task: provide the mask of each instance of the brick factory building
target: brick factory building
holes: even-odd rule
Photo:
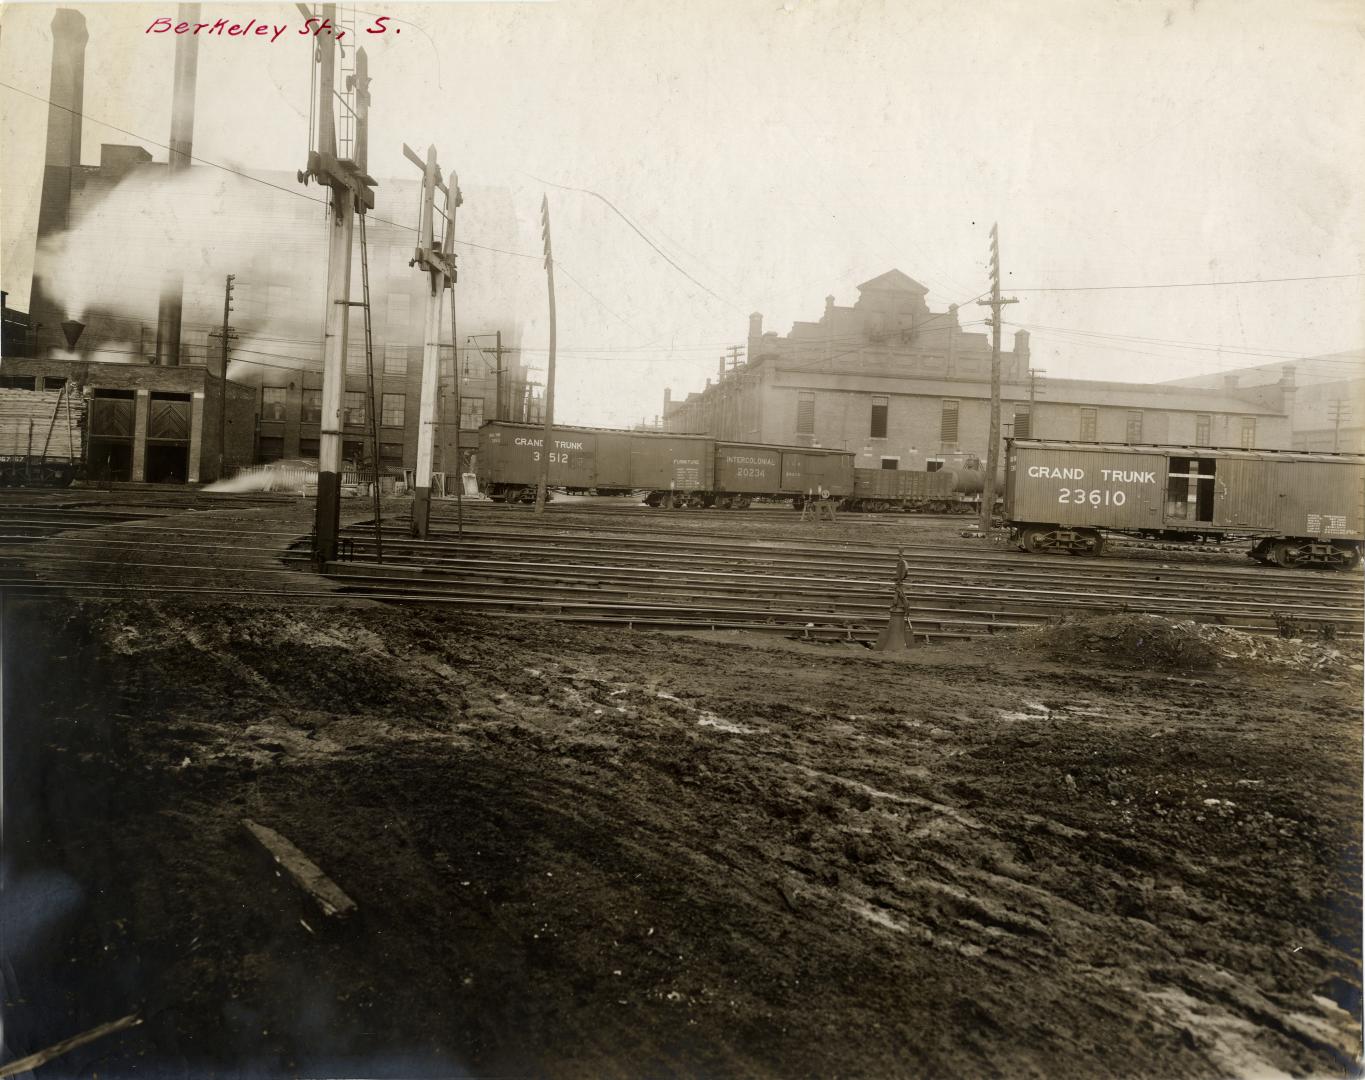
[[[740,441],[817,446],[855,451],[857,467],[920,470],[987,456],[990,395],[989,334],[964,332],[955,305],[935,314],[925,303],[926,288],[896,269],[858,286],[859,298],[851,307],[836,306],[831,295],[818,322],[797,322],[786,337],[763,331],[761,314],[751,315],[746,362],[719,373],[703,390],[676,401],[667,390],[660,425],[668,431],[705,433]],[[1293,368],[1285,368],[1274,383],[1253,387],[1174,387],[1169,385],[1052,378],[1031,388],[1029,334],[1018,330],[1011,351],[1002,351],[1002,433],[1065,440],[1287,448],[1291,445],[1289,414],[1296,391]]]
[[[328,238],[323,191],[301,186],[293,173],[238,174],[197,164],[177,174],[141,146],[104,144],[98,165],[81,164],[86,28],[80,13],[62,8],[54,15],[51,101],[26,345],[33,362],[4,361],[5,378],[54,380],[64,372],[79,372],[94,392],[132,393],[134,430],[156,430],[156,402],[188,400],[186,441],[192,460],[168,473],[147,458],[148,445],[135,440],[130,462],[114,455],[115,479],[216,479],[217,453],[199,455],[199,447],[216,448],[222,363],[223,273],[207,270],[211,258],[234,276],[228,373],[228,444],[225,471],[256,462],[318,456],[321,399],[322,335]],[[380,181],[367,230],[379,464],[391,472],[415,466],[427,274],[407,265],[416,244],[412,218],[421,181]],[[477,429],[486,418],[538,419],[539,393],[520,361],[519,323],[491,285],[471,289],[458,285],[460,341],[477,332],[478,340],[459,350],[461,408],[456,416],[448,295],[445,302],[437,468],[448,468],[458,447],[466,460],[477,445]],[[360,459],[368,438],[363,314],[357,308],[351,317],[343,403],[343,457]],[[169,343],[157,317],[166,262],[185,263],[179,339]],[[466,187],[462,220],[510,222],[515,214],[506,191]],[[359,228],[353,259],[352,300],[362,298]],[[61,324],[74,320],[85,325],[75,350],[68,349]],[[243,395],[252,402],[249,420],[238,415]],[[495,353],[493,331],[501,331],[503,353]]]
[[[1228,386],[1243,392],[1278,382],[1286,366],[1293,370],[1296,388],[1291,415],[1292,449],[1365,454],[1365,351],[1353,351],[1234,369],[1223,373],[1174,380],[1168,385],[1186,387],[1207,387]]]
[[[69,381],[89,399],[87,476],[91,481],[193,483],[212,481],[219,476],[220,407],[224,418],[222,450],[226,462],[249,462],[253,448],[257,396],[251,387],[227,382],[227,402],[218,405],[224,383],[201,364],[166,367],[140,364],[6,357],[0,371],[0,386],[27,389],[59,389]]]

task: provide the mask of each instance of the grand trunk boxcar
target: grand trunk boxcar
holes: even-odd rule
[[[1359,563],[1365,516],[1365,456],[1195,447],[1089,444],[1010,439],[1007,454],[1005,513],[1018,545],[1026,551],[1065,550],[1080,554],[1099,554],[1106,532],[1172,540],[1254,539],[1251,558],[1284,566],[1315,564],[1351,568]]]

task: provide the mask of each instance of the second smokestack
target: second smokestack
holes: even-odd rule
[[[198,36],[194,34],[177,35],[175,44],[169,170],[172,175],[189,168],[191,163],[197,78]],[[156,354],[156,363],[163,366],[179,366],[183,307],[183,276],[178,266],[168,266],[163,279],[158,311]],[[196,3],[181,3],[178,9],[178,22],[199,22],[200,5]],[[173,259],[173,252],[167,251],[166,258]]]

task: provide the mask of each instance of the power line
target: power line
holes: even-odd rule
[[[695,285],[717,300],[744,314],[743,310],[732,302],[722,297],[699,281],[677,263],[652,240],[628,217],[608,199],[596,191],[554,183],[526,173],[526,175],[539,182],[555,188],[591,195],[604,203],[615,213],[649,246],[680,273]]]
[[[1365,277],[1365,273],[1348,273],[1344,274],[1318,275],[1309,276],[1201,282],[1161,283],[1057,287],[1023,287],[1009,286],[1013,291],[1024,292],[1064,292],[1130,290],[1213,287],[1345,279]]]
[[[171,146],[151,137],[119,126],[79,110],[73,109],[4,81],[0,79],[0,86],[52,107],[169,151]],[[197,155],[189,154],[190,160],[251,181],[293,197],[302,199],[322,209],[328,207],[325,201],[313,198],[297,190],[285,187],[251,174]],[[516,257],[539,260],[542,256],[508,250],[458,239],[454,243],[477,249]],[[371,214],[366,214],[369,220],[388,225],[414,233],[418,232],[416,227]]]

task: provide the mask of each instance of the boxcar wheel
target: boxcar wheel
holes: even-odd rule
[[[1050,549],[1050,545],[1046,541],[1047,534],[1052,530],[1036,526],[1029,526],[1021,530],[1020,537],[1020,545],[1024,551],[1031,553],[1042,553]]]
[[[1288,541],[1281,540],[1275,543],[1271,550],[1271,555],[1275,564],[1282,568],[1291,568],[1297,566],[1299,562],[1298,553],[1295,545]]]
[[[1332,564],[1338,569],[1345,571],[1353,571],[1361,565],[1362,558],[1360,550],[1354,547],[1347,547],[1343,545],[1334,545],[1337,551],[1341,552],[1342,558]]]

